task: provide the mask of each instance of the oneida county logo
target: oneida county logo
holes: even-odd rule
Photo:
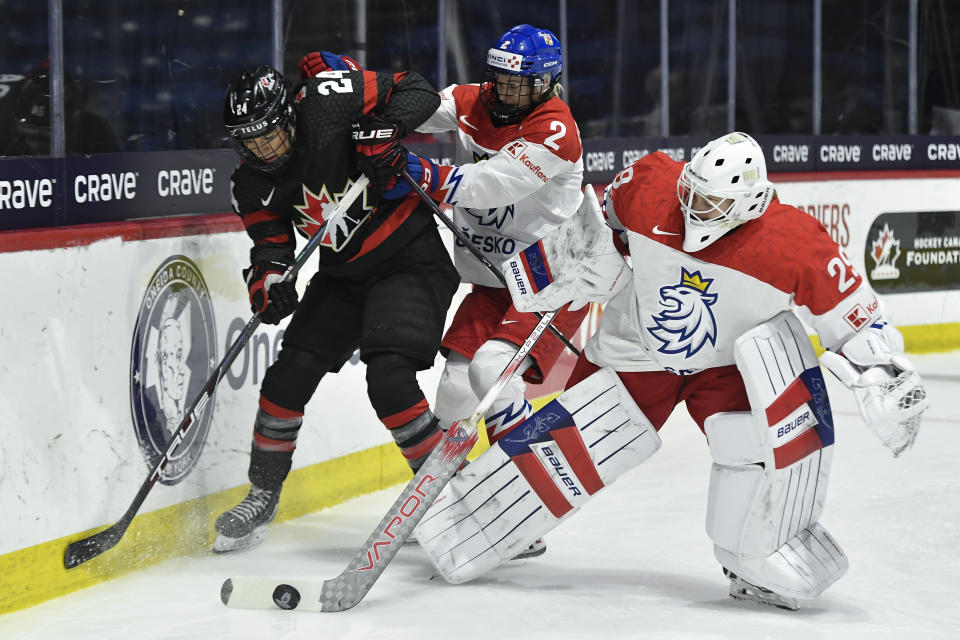
[[[141,304],[131,347],[131,413],[141,450],[150,469],[157,464],[183,418],[185,411],[201,391],[217,363],[217,342],[212,304],[207,286],[198,267],[186,256],[176,255],[168,258],[151,277]],[[160,474],[160,483],[171,485],[178,483],[186,476],[198,460],[208,432],[214,404],[211,397]]]
[[[899,278],[900,273],[895,264],[901,253],[899,240],[895,238],[887,223],[884,223],[883,229],[879,231],[877,239],[873,241],[870,255],[875,264],[875,268],[871,270],[870,275],[871,279],[875,280],[894,279]]]
[[[668,354],[682,354],[688,358],[698,352],[706,343],[715,344],[717,329],[715,320],[711,308],[717,301],[717,294],[707,292],[713,279],[703,279],[699,270],[691,273],[681,268],[681,284],[662,287],[660,291],[662,312],[652,318],[655,326],[648,326],[647,330],[662,343],[657,351]]]

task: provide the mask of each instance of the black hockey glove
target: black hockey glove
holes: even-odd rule
[[[357,165],[368,178],[374,190],[380,195],[396,186],[398,173],[406,164],[406,150],[399,144],[400,132],[397,125],[376,118],[372,118],[355,124],[352,133],[356,151]]]
[[[289,265],[274,261],[254,263],[242,272],[247,284],[252,311],[260,313],[261,322],[274,325],[294,312],[298,304],[298,296],[295,286],[295,279],[285,282],[280,282],[284,273]]]

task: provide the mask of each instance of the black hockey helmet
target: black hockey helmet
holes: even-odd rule
[[[264,65],[245,71],[232,80],[227,91],[224,109],[224,122],[231,144],[244,161],[259,171],[273,172],[282,168],[291,157],[295,133],[296,116],[292,102],[291,89],[281,73],[269,66]]]

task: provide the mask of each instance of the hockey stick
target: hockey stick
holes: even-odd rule
[[[480,250],[475,247],[466,236],[461,229],[457,228],[452,219],[444,213],[437,203],[431,198],[409,174],[405,168],[400,171],[400,176],[407,182],[418,196],[432,209],[434,214],[445,224],[474,257],[484,265],[498,280],[505,288],[509,286],[505,277]],[[555,327],[551,325],[548,329],[578,358],[581,352]],[[543,315],[541,312],[533,312],[538,319],[542,319]]]
[[[554,311],[545,314],[524,342],[470,417],[456,422],[446,432],[438,445],[431,453],[421,468],[410,481],[344,571],[336,577],[328,580],[292,580],[284,583],[268,578],[228,578],[221,587],[221,600],[228,607],[254,609],[297,609],[328,612],[348,610],[359,603],[366,595],[442,490],[459,468],[477,440],[480,420],[558,313]]]
[[[200,417],[212,399],[216,387],[261,322],[259,313],[255,313],[228,350],[226,354],[207,381],[202,390],[185,411],[183,420],[175,431],[162,456],[147,476],[131,504],[120,520],[111,526],[91,536],[74,541],[67,546],[64,555],[64,568],[71,569],[99,555],[115,546],[124,534],[166,465],[190,428]],[[368,179],[361,175],[342,197],[323,226],[311,237],[294,262],[284,273],[281,281],[291,281],[319,245],[327,228],[332,222],[335,228],[337,223],[368,184]]]

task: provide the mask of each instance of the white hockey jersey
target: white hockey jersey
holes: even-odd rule
[[[860,330],[883,321],[877,297],[816,219],[775,199],[763,216],[734,230],[693,255],[682,251],[684,223],[675,188],[683,165],[658,152],[642,158],[622,172],[607,190],[603,210],[611,227],[621,230],[633,261],[633,286],[623,288],[606,306],[599,328],[584,349],[591,362],[623,371],[667,370],[679,374],[690,374],[709,368],[734,364],[735,339],[780,312],[796,306],[801,316],[819,335],[824,347],[835,349]]]
[[[521,123],[495,128],[479,99],[479,85],[451,85],[442,91],[440,108],[417,130],[426,133],[456,131],[457,147],[455,163],[459,166],[445,178],[441,188],[443,201],[453,206],[453,221],[492,264],[499,266],[509,255],[527,247],[577,211],[582,199],[581,183],[583,176],[582,147],[578,129],[566,104],[556,96],[536,108]],[[494,287],[503,286],[458,240],[454,258],[463,281]]]

